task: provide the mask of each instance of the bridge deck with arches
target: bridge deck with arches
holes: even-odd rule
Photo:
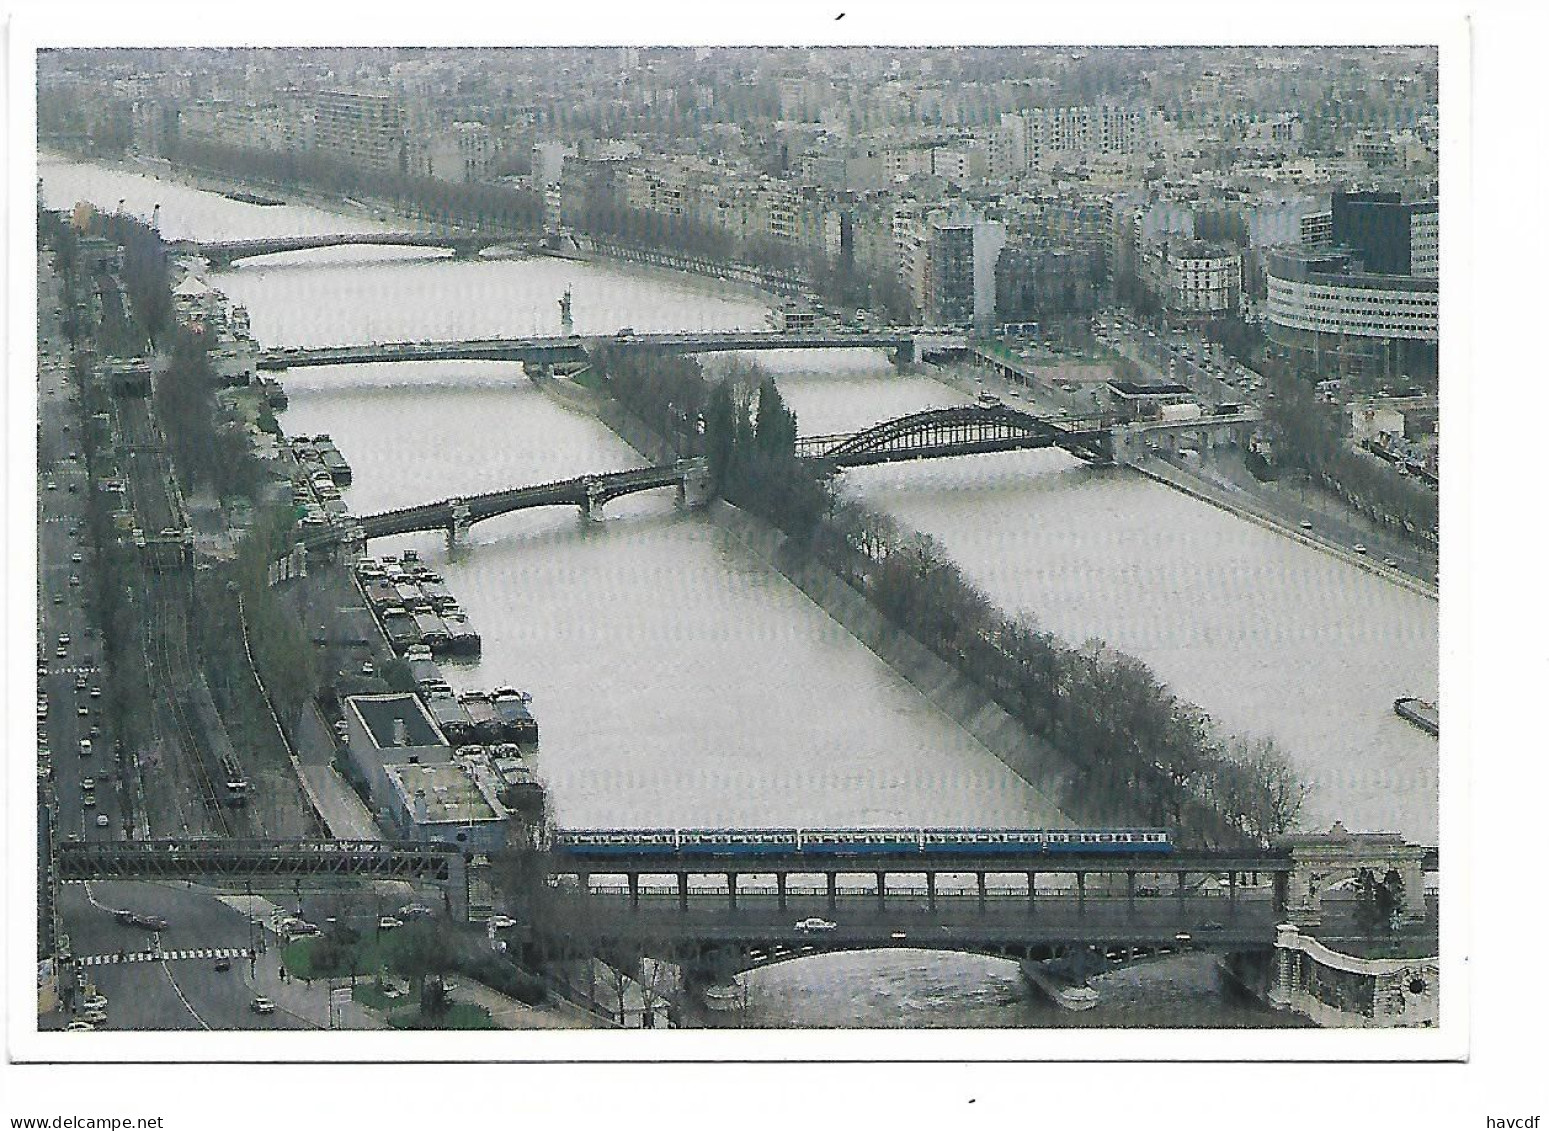
[[[969,405],[914,413],[855,433],[798,439],[795,452],[801,457],[818,461],[835,470],[885,463],[1053,447],[1060,447],[1092,463],[1111,461],[1112,425],[1103,418],[1044,418],[1007,407]],[[348,536],[369,539],[444,529],[455,536],[471,524],[519,510],[556,505],[576,506],[589,516],[608,501],[630,493],[675,486],[686,501],[697,490],[702,498],[709,484],[704,460],[680,460],[674,464],[598,474],[421,504],[358,518],[347,533],[332,529],[305,538],[306,545],[319,549],[339,542]]]
[[[266,255],[339,246],[370,246],[436,248],[449,250],[459,256],[472,255],[486,248],[510,242],[508,238],[496,237],[466,232],[396,231],[266,237],[224,241],[186,241],[172,245],[174,250],[198,255],[216,266],[228,266],[242,259]]]
[[[601,344],[613,349],[692,353],[794,349],[832,349],[885,348],[899,350],[904,360],[913,358],[917,340],[926,348],[936,348],[938,336],[924,335],[912,328],[846,332],[772,332],[747,330],[615,335],[569,336],[552,335],[505,338],[363,344],[308,348],[293,347],[265,350],[256,363],[262,370],[280,370],[297,367],[408,361],[453,360],[513,361],[549,363],[580,359]]]

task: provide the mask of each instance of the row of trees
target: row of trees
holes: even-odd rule
[[[431,223],[509,233],[535,234],[542,229],[543,197],[529,189],[500,184],[458,183],[396,171],[384,171],[353,164],[310,150],[264,150],[182,140],[170,155],[174,161],[236,178],[290,188],[304,185],[352,198],[390,201],[394,207]]]
[[[1267,840],[1294,825],[1308,793],[1272,740],[1224,736],[1200,708],[1174,695],[1145,664],[1094,639],[1077,648],[1042,630],[1031,617],[1006,615],[961,570],[931,536],[900,530],[890,516],[845,499],[825,515],[812,544],[821,560],[852,583],[898,625],[982,687],[1027,730],[1062,752],[1072,769],[1065,804],[1102,820],[1118,816],[1174,827],[1180,837],[1207,844]]]
[[[710,391],[701,445],[720,495],[784,530],[794,550],[812,555],[851,583],[894,623],[981,686],[1028,730],[1061,751],[1073,769],[1065,804],[1096,819],[1122,819],[1166,824],[1197,843],[1261,842],[1294,827],[1308,792],[1272,740],[1228,737],[1200,708],[1177,697],[1143,663],[1094,640],[1076,648],[1040,629],[1032,618],[1007,616],[969,579],[933,537],[902,529],[890,516],[835,494],[825,467],[796,456],[797,421],[770,376],[740,361]],[[643,385],[614,384],[631,405],[650,399]]]
[[[252,149],[184,140],[171,153],[176,161],[221,174],[282,187],[309,186],[346,196],[390,201],[398,209],[433,224],[536,235],[542,228],[545,204],[539,192],[506,184],[461,184],[403,173],[368,170],[313,151]],[[736,236],[728,228],[689,217],[630,207],[615,199],[600,200],[581,210],[578,229],[600,240],[715,263],[740,263],[803,277],[818,295],[835,306],[885,309],[894,320],[909,320],[909,297],[899,278],[889,272],[873,275],[847,258],[837,258],[766,235]]]
[[[1304,470],[1370,516],[1399,526],[1410,533],[1434,530],[1439,520],[1439,496],[1380,461],[1353,449],[1346,439],[1346,429],[1339,405],[1320,402],[1309,382],[1282,368],[1270,372],[1270,386],[1275,396],[1265,402],[1265,418],[1275,440],[1275,462]]]

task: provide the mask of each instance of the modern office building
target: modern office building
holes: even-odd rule
[[[994,325],[996,296],[995,267],[1006,240],[1005,229],[999,222],[984,220],[969,212],[933,216],[926,226],[924,249],[924,318],[928,325],[972,326],[985,331]]]
[[[1269,256],[1265,329],[1269,338],[1300,364],[1316,373],[1374,373],[1390,378],[1403,374],[1426,376],[1435,374],[1439,326],[1438,279],[1404,274],[1376,274],[1360,270],[1359,263],[1348,250],[1281,252]]]

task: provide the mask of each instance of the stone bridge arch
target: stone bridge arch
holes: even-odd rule
[[[1277,846],[1290,850],[1293,866],[1284,879],[1283,905],[1289,922],[1302,929],[1315,929],[1323,925],[1323,895],[1336,885],[1369,872],[1379,883],[1391,877],[1401,886],[1400,911],[1405,923],[1423,922],[1427,916],[1423,863],[1427,850],[1422,846],[1409,844],[1397,833],[1352,833],[1336,822],[1327,833],[1291,835],[1277,839]]]

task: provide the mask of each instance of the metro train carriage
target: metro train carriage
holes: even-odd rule
[[[1173,850],[1169,834],[1165,829],[924,829],[850,829],[673,829],[559,830],[554,841],[557,848],[573,856],[602,857],[664,852],[698,856],[743,856],[753,854],[793,854],[820,857],[919,853],[926,855],[1065,853],[1163,854]]]
[[[773,829],[769,830],[675,830],[678,850],[682,855],[731,855],[792,853],[798,851],[798,829]]]
[[[799,830],[799,850],[802,855],[827,856],[915,852],[921,851],[922,829],[847,829],[813,830]]]

